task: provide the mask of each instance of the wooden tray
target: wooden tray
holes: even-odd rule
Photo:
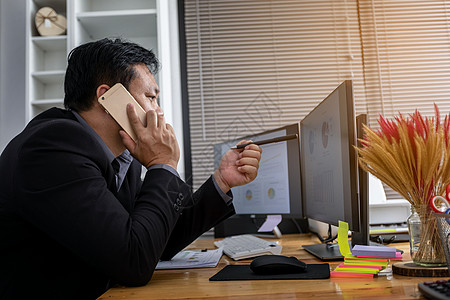
[[[393,273],[406,276],[423,277],[450,277],[449,270],[447,266],[441,267],[425,267],[419,266],[415,264],[411,261],[402,262],[394,263],[392,266]]]

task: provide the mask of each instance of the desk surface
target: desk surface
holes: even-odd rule
[[[256,299],[310,299],[314,298],[321,299],[365,299],[369,298],[378,299],[425,299],[418,290],[417,283],[429,280],[437,280],[437,278],[423,277],[408,277],[394,274],[390,276],[383,276],[368,279],[362,278],[333,278],[322,280],[270,280],[248,281],[225,281],[213,282],[208,279],[215,274],[225,266],[231,264],[249,264],[251,260],[234,261],[224,255],[216,268],[164,270],[156,270],[151,280],[145,287],[116,287],[111,289],[99,298],[103,300],[124,299],[136,300],[151,299]],[[305,251],[300,245],[317,243],[318,239],[308,234],[285,235],[279,241],[283,248],[282,255],[293,256],[307,263],[319,263],[322,262]],[[213,239],[199,239],[190,245],[188,249],[214,249]],[[404,251],[403,261],[410,260],[408,243],[397,243],[391,244]],[[340,262],[330,262],[330,266],[333,270]]]

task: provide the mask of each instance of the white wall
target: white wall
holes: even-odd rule
[[[184,149],[183,130],[181,85],[180,66],[179,38],[178,29],[178,4],[177,0],[159,0],[159,12],[158,29],[160,38],[159,43],[159,58],[162,68],[158,74],[160,79],[159,86],[161,91],[162,103],[162,109],[164,110],[166,121],[173,126],[178,142],[180,149],[180,158],[177,170],[183,180],[186,176],[185,171]],[[163,55],[163,53],[168,53],[168,55]]]
[[[14,0],[0,0],[0,151],[2,151],[8,142],[18,133],[24,128],[26,118],[25,115],[25,54],[25,20],[26,2]]]

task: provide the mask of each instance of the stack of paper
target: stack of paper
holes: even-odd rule
[[[373,246],[359,245],[355,245],[352,250],[352,254],[353,254],[359,257],[368,257],[389,258],[393,258],[393,259],[397,258],[396,249],[392,247],[382,246]]]
[[[389,259],[381,258],[361,258],[354,255],[350,253],[344,257],[344,262],[339,265],[332,273],[332,277],[372,277],[387,266],[389,262]]]
[[[335,270],[331,272],[331,277],[372,277],[387,267],[390,259],[401,259],[401,253],[397,252],[395,248],[391,247],[358,245],[354,246],[352,250],[348,247],[348,224],[340,221],[339,224],[338,239],[339,247],[344,258],[344,262],[339,265]]]
[[[191,268],[195,268],[216,267],[223,253],[222,247],[217,249],[211,250],[196,251],[188,250],[182,251],[175,255],[171,260],[167,261],[161,261],[156,265],[156,270],[163,269],[176,269]]]

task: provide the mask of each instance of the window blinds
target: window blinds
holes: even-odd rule
[[[364,55],[365,88],[369,120],[371,127],[377,127],[376,120],[380,113],[389,118],[400,112],[405,115],[417,109],[423,114],[429,116],[434,116],[434,109],[433,102],[437,104],[442,114],[448,114],[450,107],[450,33],[449,28],[450,16],[449,5],[447,1],[416,1],[406,0],[386,1],[360,0],[359,5],[361,28],[362,47]],[[402,198],[390,189],[386,188],[387,199]]]
[[[407,0],[386,1],[360,0],[359,4],[361,20],[361,33],[364,56],[365,84],[366,97],[368,104],[368,110],[373,122],[380,113],[387,117],[391,117],[399,112],[406,114],[418,109],[425,115],[434,115],[433,101],[438,105],[442,113],[448,113],[450,106],[450,14],[450,5],[445,1],[415,1]]]
[[[357,114],[367,112],[370,126],[376,128],[379,113],[389,118],[400,113],[407,114],[419,109],[423,115],[434,116],[433,102],[437,104],[442,114],[447,114],[450,109],[450,4],[446,1],[380,0],[338,1],[233,1],[185,0],[185,19],[187,50],[188,83],[194,186],[198,186],[213,170],[213,144],[222,141],[299,121],[344,79],[352,79],[354,83],[354,95]],[[400,197],[388,189],[388,199]]]
[[[213,144],[227,140],[298,122],[345,79],[352,79],[354,83],[354,94],[357,113],[366,112],[366,106],[357,5],[356,1],[289,1],[285,0],[257,1],[185,0],[185,19],[189,108],[193,178],[194,189],[198,187],[213,171]]]

